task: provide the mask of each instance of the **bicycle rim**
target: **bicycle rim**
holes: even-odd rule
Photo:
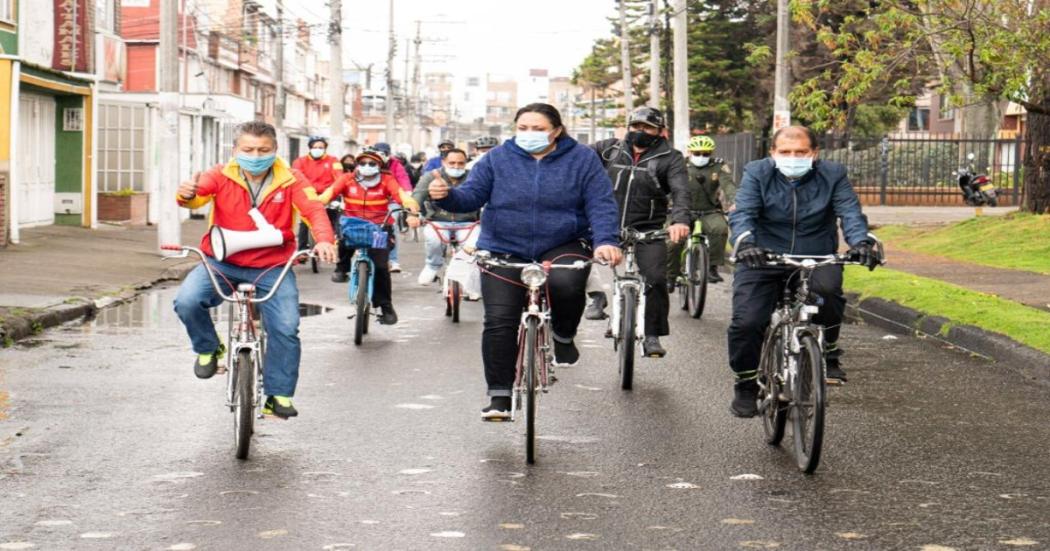
[[[246,350],[238,351],[235,366],[236,371],[235,376],[234,417],[235,445],[236,457],[243,460],[248,458],[249,453],[251,436],[254,431],[253,427],[255,414],[253,403],[254,396],[253,379],[253,374],[255,367],[251,357],[251,352]]]
[[[796,387],[793,393],[793,429],[797,464],[804,473],[813,473],[818,466],[821,454],[824,431],[826,389],[824,376],[823,353],[817,341],[812,335],[803,335],[800,339],[800,352],[798,360],[798,371]]]
[[[775,446],[779,445],[783,438],[787,419],[785,404],[780,401],[781,387],[777,374],[781,372],[783,359],[781,333],[777,327],[768,327],[762,349],[758,376],[760,413],[762,420],[766,443]]]
[[[635,353],[636,337],[635,339],[637,301],[636,296],[636,290],[632,288],[624,288],[622,295],[622,302],[620,322],[619,367],[622,390],[630,390],[633,386],[633,370],[635,358]]]
[[[460,310],[462,298],[462,289],[460,283],[456,281],[453,281],[450,286],[449,297],[452,321],[457,324],[460,320]]]
[[[356,309],[355,322],[354,345],[360,345],[364,336],[367,332],[369,311],[368,283],[369,273],[369,267],[367,262],[358,262],[356,268],[357,286],[355,300]]]
[[[526,451],[526,461],[530,464],[535,463],[535,418],[538,397],[537,390],[538,360],[539,362],[538,347],[538,333],[537,320],[529,317],[526,328],[523,374],[525,390]]]
[[[696,246],[690,254],[693,258],[692,267],[690,272],[688,272],[688,282],[689,314],[695,319],[699,319],[703,314],[706,302],[708,265],[708,252],[705,246],[701,243]]]

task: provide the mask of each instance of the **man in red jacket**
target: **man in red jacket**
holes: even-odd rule
[[[245,232],[274,228],[282,234],[283,242],[279,245],[243,250],[230,255],[221,262],[213,258],[207,260],[213,268],[224,276],[223,284],[254,283],[262,295],[269,293],[281,270],[270,269],[284,264],[297,248],[292,226],[297,212],[308,218],[317,243],[316,251],[323,261],[333,263],[337,256],[332,228],[322,203],[312,198],[310,184],[301,172],[291,169],[284,160],[276,157],[276,131],[270,124],[254,121],[240,125],[234,144],[234,157],[224,166],[217,166],[179,185],[177,200],[180,206],[193,209],[212,203],[209,227],[199,247],[209,256],[214,256],[210,235],[210,226]],[[290,273],[270,300],[259,305],[268,336],[263,384],[268,396],[262,412],[286,419],[298,414],[291,401],[297,382],[301,351],[298,329],[299,325],[298,294],[294,273]],[[175,311],[186,327],[197,357],[194,368],[197,378],[207,379],[213,376],[225,351],[209,314],[209,309],[223,303],[210,282],[205,266],[196,267],[185,279],[175,300]],[[256,219],[265,220],[269,228],[259,228]]]
[[[334,156],[327,154],[328,143],[326,138],[321,136],[313,136],[308,139],[308,153],[296,159],[292,164],[293,168],[303,173],[318,196],[322,193],[343,173],[340,161]],[[299,227],[298,239],[299,249],[305,249],[308,245],[309,227],[304,223]]]

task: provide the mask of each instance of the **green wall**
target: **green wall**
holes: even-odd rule
[[[2,48],[3,53],[9,55],[18,55],[18,48],[17,31],[13,32],[10,32],[6,30],[0,30],[0,48]],[[14,0],[13,5],[14,13],[19,14],[19,0]]]
[[[55,175],[56,181],[55,192],[83,192],[83,161],[84,135],[83,131],[63,131],[63,110],[67,108],[83,108],[83,96],[68,95],[64,96],[56,96],[56,114]],[[80,225],[80,214],[70,217],[56,216],[56,224]]]

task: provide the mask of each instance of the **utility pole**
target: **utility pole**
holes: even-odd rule
[[[343,132],[343,124],[345,117],[345,100],[342,63],[342,31],[341,0],[330,0],[331,18],[329,29],[329,41],[331,46],[330,79],[330,139],[333,144],[339,144],[339,152],[341,153],[345,143]]]
[[[159,126],[159,143],[177,146],[174,151],[169,151],[160,155],[160,181],[159,190],[160,212],[158,222],[158,247],[167,244],[181,244],[181,227],[179,207],[171,200],[175,196],[180,175],[177,149],[179,142],[179,58],[177,34],[178,0],[161,0],[160,4],[159,87],[159,98],[161,122]]]
[[[660,25],[657,10],[657,0],[650,0],[649,10],[650,58],[649,106],[660,108]]]
[[[279,139],[279,143],[283,143],[285,139],[284,125],[285,107],[284,64],[284,33],[283,2],[279,0],[276,3],[277,27],[278,31],[277,36],[277,44],[275,78],[276,93],[275,100],[275,124]]]
[[[675,147],[685,153],[689,136],[690,116],[689,105],[687,43],[687,0],[676,0],[674,12],[674,41],[673,45],[674,99],[673,103],[674,117],[674,124],[673,135]]]
[[[621,57],[621,71],[623,78],[625,121],[629,118],[633,105],[633,92],[631,72],[631,65],[625,0],[617,0],[619,5],[620,27]]]
[[[790,0],[778,0],[777,17],[776,63],[775,70],[773,131],[778,130],[791,124],[790,104],[788,98],[790,74],[786,59],[789,48],[789,34],[790,16],[788,4]]]
[[[409,107],[410,105],[409,128],[410,133],[409,140],[413,153],[419,150],[420,146],[418,132],[415,128],[416,119],[419,114],[419,109],[420,65],[421,64],[420,51],[420,47],[422,42],[421,35],[421,21],[416,20],[416,35],[413,42],[415,47],[414,52],[414,62],[412,74]]]
[[[394,58],[396,50],[396,40],[394,26],[394,0],[389,0],[389,38],[387,64],[386,87],[385,112],[386,141],[389,143],[394,143],[394,116],[395,112],[393,87],[394,87],[393,69],[394,65]]]

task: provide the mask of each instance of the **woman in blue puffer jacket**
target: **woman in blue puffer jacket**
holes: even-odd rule
[[[472,169],[466,182],[451,190],[440,178],[430,184],[430,196],[441,208],[453,212],[472,212],[484,206],[478,248],[514,262],[551,260],[563,256],[559,263],[573,263],[575,255],[598,258],[616,265],[622,259],[618,237],[617,206],[607,174],[596,154],[566,135],[558,110],[549,104],[535,103],[521,108],[515,116],[516,136],[487,153]],[[497,269],[495,275],[483,273],[482,286],[485,312],[482,349],[490,405],[482,410],[482,420],[496,421],[509,419],[517,349],[517,333],[521,313],[527,302],[526,290],[505,280],[519,281],[520,270]],[[552,270],[549,281],[555,364],[573,365],[580,355],[573,342],[585,305],[585,288],[589,270]]]

